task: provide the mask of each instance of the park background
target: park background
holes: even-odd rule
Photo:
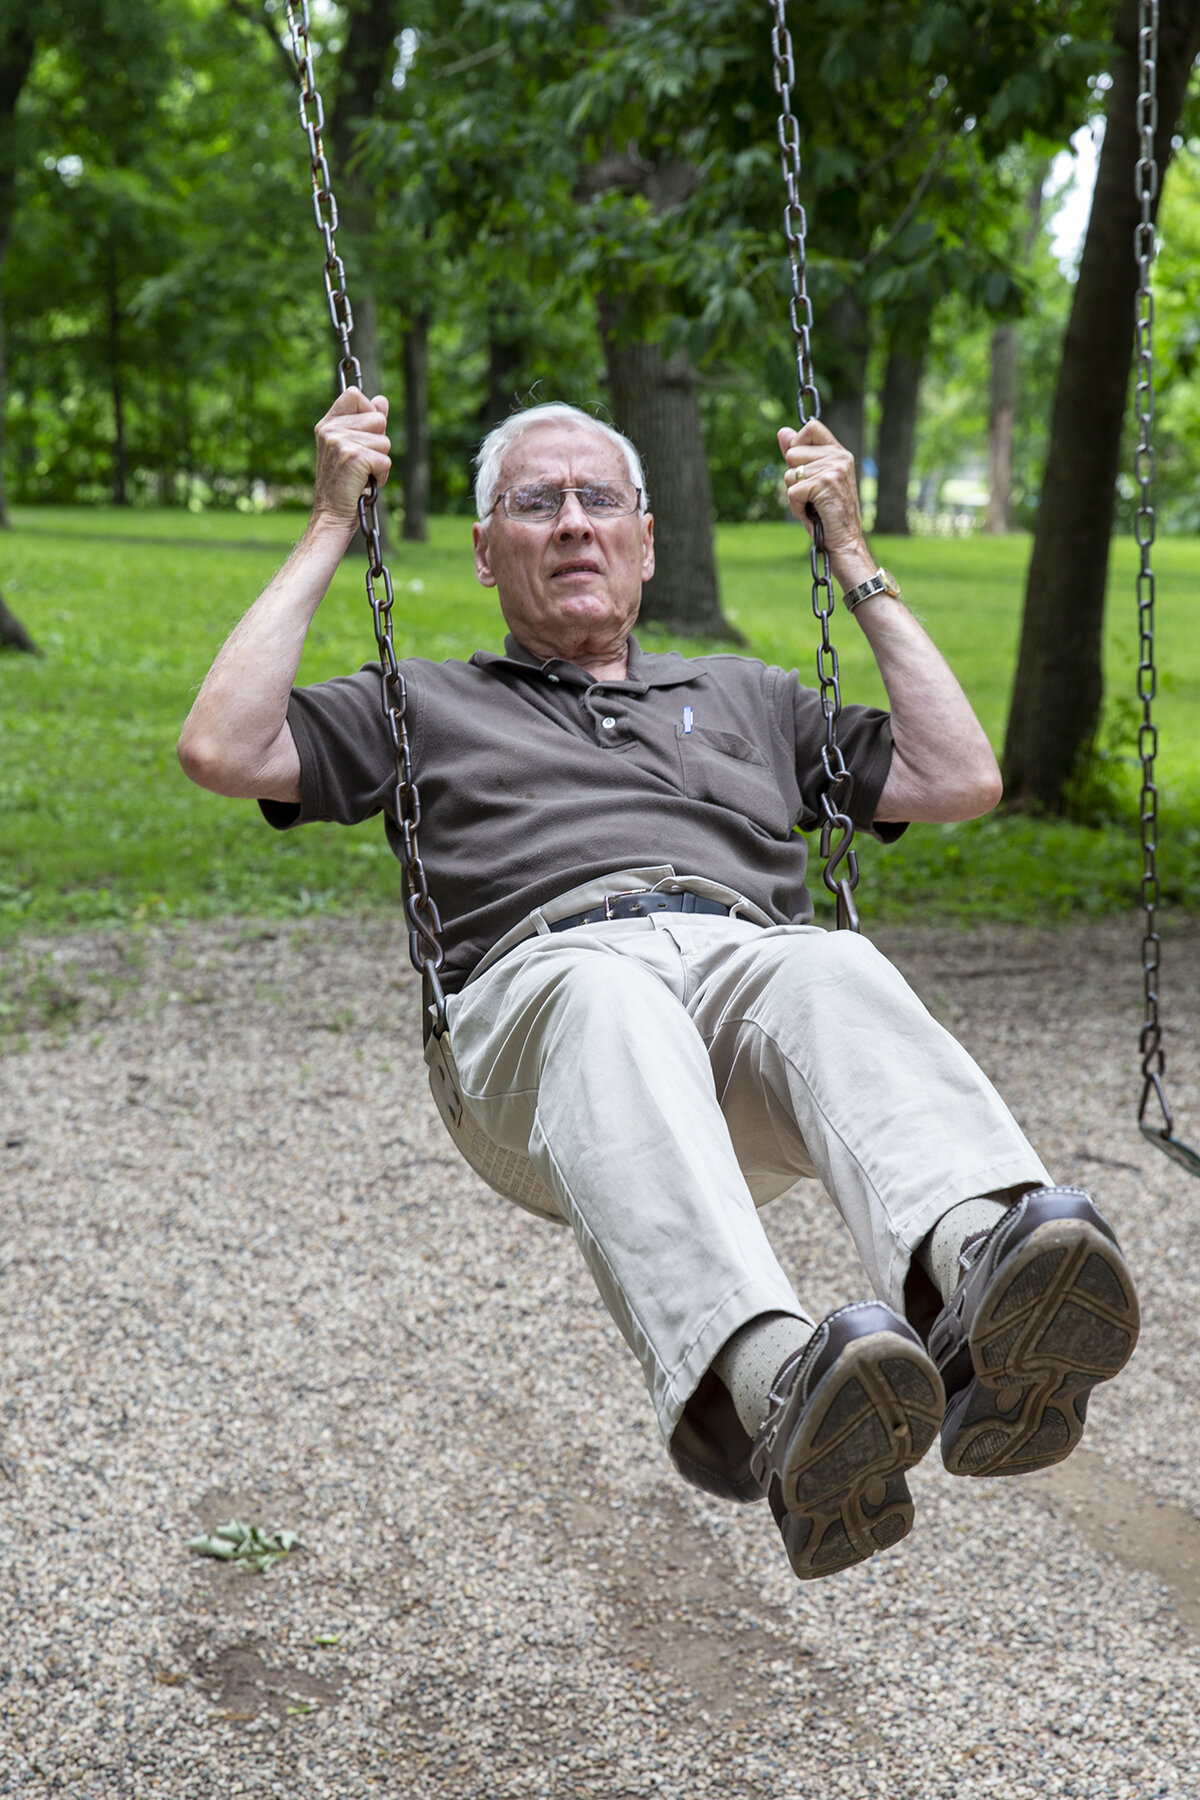
[[[863,845],[865,928],[998,1085],[1057,1179],[1089,1188],[1129,1249],[1143,1297],[1143,1334],[1129,1370],[1096,1394],[1079,1452],[1031,1479],[955,1481],[932,1455],[914,1472],[918,1524],[903,1548],[830,1581],[795,1583],[766,1508],[728,1508],[677,1481],[573,1241],[488,1194],[451,1149],[428,1097],[393,865],[379,824],[274,835],[253,807],[190,787],[173,756],[178,726],[219,642],[303,529],[316,420],[336,387],[283,7],[250,0],[0,0],[1,593],[39,653],[0,654],[0,1585],[0,1792],[175,1800],[475,1800],[1200,1800],[1200,1369],[1195,1182],[1137,1133],[1140,929],[1131,406],[1135,139],[1130,0],[791,0],[817,369],[826,415],[858,453],[875,543],[958,670],[1006,764],[1008,803],[986,820]],[[468,559],[470,455],[487,425],[533,396],[607,407],[645,449],[659,527],[675,545],[647,594],[648,640],[692,650],[734,643],[815,677],[806,538],[780,509],[774,428],[795,416],[775,106],[766,0],[360,1],[312,14],[359,356],[393,401],[397,458],[387,529],[400,652],[461,656],[500,632]],[[1163,0],[1156,305],[1164,1030],[1182,1132],[1200,1116],[1200,797],[1197,441],[1200,185],[1194,79],[1200,0]],[[863,1293],[854,1248],[824,1194],[802,1183],[763,1220],[816,1316]],[[313,626],[302,678],[354,668],[374,651],[356,546]],[[188,1542],[232,1517],[299,1532],[300,1547],[264,1577],[193,1554]],[[1074,151],[1101,144],[1094,199],[1083,247],[1060,242]],[[857,626],[833,616],[847,699],[879,697]]]
[[[311,489],[312,425],[334,393],[335,358],[282,0],[2,0],[0,237],[3,307],[0,594],[41,655],[0,655],[0,931],[205,915],[393,908],[399,885],[378,824],[274,838],[252,807],[192,790],[173,761],[176,730],[219,642],[298,536]],[[816,0],[792,11],[816,371],[826,420],[857,453],[872,540],[959,673],[1005,763],[1006,808],[968,826],[915,828],[896,850],[864,844],[863,915],[1046,920],[1134,905],[1139,883],[1133,438],[1129,392],[1134,287],[1135,5]],[[769,6],[737,0],[695,6],[320,0],[311,13],[314,53],[364,382],[392,396],[396,469],[386,498],[399,653],[458,656],[499,639],[499,619],[469,568],[471,457],[485,429],[529,400],[570,399],[611,415],[644,449],[661,560],[644,609],[646,641],[696,651],[731,642],[815,678],[806,542],[782,509],[774,430],[796,417]],[[1200,492],[1200,180],[1194,3],[1163,0],[1158,158],[1166,169],[1155,280],[1161,863],[1165,904],[1189,907],[1200,870]],[[300,679],[356,668],[374,648],[354,551],[313,628]],[[883,697],[861,635],[840,611],[834,623],[847,699]]]

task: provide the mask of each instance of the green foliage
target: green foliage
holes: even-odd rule
[[[1140,770],[1138,748],[1141,708],[1130,694],[1118,694],[1106,707],[1093,743],[1088,746],[1064,792],[1064,811],[1066,816],[1082,824],[1101,828],[1109,824],[1119,824],[1128,818],[1131,780],[1135,771]]]
[[[323,825],[280,836],[265,826],[253,802],[223,800],[189,785],[175,762],[174,743],[191,698],[225,634],[285,556],[296,529],[284,517],[40,509],[17,513],[16,529],[0,537],[0,584],[46,651],[44,659],[0,657],[0,935],[111,922],[133,925],[172,918],[352,911],[388,912],[398,929],[399,878],[378,820],[350,830]],[[1136,773],[1121,761],[1112,821],[1090,828],[994,817],[971,825],[916,827],[894,848],[863,841],[864,917],[1050,918],[1131,907],[1137,899]],[[1024,540],[911,540],[877,542],[963,681],[995,743],[1004,727],[1028,543]],[[1200,542],[1175,537],[1160,546],[1162,858],[1165,900],[1171,906],[1194,907],[1200,884],[1200,618],[1186,600],[1200,578]],[[804,542],[798,526],[768,523],[724,527],[717,537],[727,607],[756,653],[813,680],[815,651]],[[500,645],[503,632],[493,598],[474,582],[466,521],[435,518],[430,542],[394,557],[398,652],[442,658]],[[348,556],[310,632],[300,680],[311,681],[360,666],[372,647],[359,558]],[[1115,556],[1108,647],[1110,693],[1130,692],[1136,647],[1132,549],[1123,543]],[[846,699],[880,703],[885,699],[862,635],[840,615],[835,624]],[[55,988],[31,987],[21,1018],[34,1023],[67,1016],[79,996],[57,975]]]
[[[1160,358],[1159,403],[1156,433],[1158,445],[1156,490],[1166,528],[1187,531],[1200,530],[1200,490],[1196,477],[1196,446],[1200,435],[1200,135],[1185,142],[1174,161],[1166,183],[1158,221],[1160,246],[1156,271],[1156,328]],[[1125,498],[1133,499],[1132,482],[1125,483]]]
[[[397,392],[400,333],[423,310],[434,317],[430,403],[435,507],[466,506],[470,452],[497,409],[533,390],[589,403],[604,398],[596,295],[614,303],[621,332],[654,335],[703,366],[718,505],[725,516],[761,516],[770,496],[743,424],[793,400],[768,12],[759,0],[667,0],[613,8],[604,0],[349,1],[314,13],[317,73],[336,122],[351,29],[381,10],[405,25],[395,76],[337,140],[356,147],[334,176],[346,210],[341,244],[353,281],[369,265],[378,297],[383,385]],[[103,0],[99,16],[81,0],[53,0],[20,112],[25,154],[5,289],[10,333],[9,451],[13,497],[27,502],[105,499],[121,481],[113,439],[122,410],[128,497],[139,503],[256,507],[303,498],[311,425],[330,389],[331,350],[292,83],[278,37],[283,11],[218,0]],[[1108,0],[1068,0],[1050,16],[1041,1],[811,0],[793,22],[820,371],[823,310],[848,280],[887,326],[950,303],[956,336],[966,316],[1006,317],[1025,308],[1028,284],[1013,270],[1011,219],[1025,199],[1011,172],[1010,146],[1033,135],[1061,143],[1091,105],[1087,81],[1102,62]]]
[[[311,216],[303,204],[294,103],[265,31],[214,0],[137,0],[97,31],[88,8],[65,20],[60,38],[45,36],[21,105],[29,154],[19,187],[20,207],[6,273],[12,494],[23,500],[97,500],[114,492],[116,407],[122,407],[130,499],[229,504],[261,482],[286,487],[307,477],[311,425],[329,388],[327,330],[311,275]]]

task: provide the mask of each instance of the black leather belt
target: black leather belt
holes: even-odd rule
[[[660,891],[643,889],[610,894],[601,905],[549,924],[550,932],[561,932],[580,926],[612,920],[639,919],[658,912],[673,912],[729,916],[729,906],[688,891]]]

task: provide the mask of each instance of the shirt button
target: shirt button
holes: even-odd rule
[[[548,682],[559,684],[560,677],[552,673],[547,675]]]
[[[610,715],[604,717],[601,722],[603,728],[608,729],[613,729],[616,725],[616,718]]]

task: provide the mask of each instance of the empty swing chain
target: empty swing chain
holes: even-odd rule
[[[373,475],[358,502],[358,515],[367,550],[366,588],[381,665],[381,703],[395,753],[393,811],[402,840],[410,959],[428,983],[437,1014],[438,1030],[445,1028],[445,1001],[438,973],[444,961],[440,915],[428,887],[418,839],[421,811],[419,788],[413,774],[406,718],[407,686],[395,654],[392,631],[393,581],[383,557],[377,502],[377,486]],[[299,118],[309,146],[314,217],[325,244],[324,281],[331,321],[341,349],[338,374],[342,393],[351,385],[362,388],[362,371],[351,345],[353,316],[346,286],[345,269],[335,244],[339,216],[321,136],[325,121],[323,104],[315,82],[311,41],[309,0],[286,0],[286,11],[299,87]]]
[[[1174,1125],[1162,1080],[1165,1064],[1158,1013],[1159,938],[1156,916],[1161,894],[1157,867],[1158,793],[1153,773],[1158,741],[1151,709],[1157,690],[1154,638],[1155,579],[1150,559],[1156,524],[1152,491],[1155,469],[1152,429],[1154,416],[1152,265],[1156,248],[1152,207],[1159,183],[1154,144],[1157,121],[1157,76],[1155,55],[1159,0],[1139,0],[1137,125],[1139,145],[1134,184],[1142,213],[1135,230],[1135,254],[1138,267],[1135,410],[1138,438],[1133,469],[1140,489],[1135,521],[1135,536],[1140,556],[1137,584],[1139,651],[1137,690],[1143,711],[1137,742],[1142,772],[1140,823],[1142,856],[1141,899],[1146,919],[1142,950],[1145,1015],[1139,1042],[1144,1082],[1138,1117],[1142,1121],[1152,1091],[1157,1097],[1168,1134]]]
[[[1138,695],[1143,709],[1137,743],[1143,778],[1139,812],[1142,855],[1141,901],[1146,916],[1142,950],[1145,1013],[1139,1039],[1143,1083],[1137,1119],[1143,1133],[1189,1172],[1200,1175],[1200,1155],[1177,1137],[1164,1082],[1165,1066],[1158,992],[1160,949],[1157,916],[1161,895],[1157,864],[1158,834],[1158,794],[1154,770],[1158,741],[1152,706],[1157,693],[1154,616],[1156,592],[1151,553],[1156,527],[1152,489],[1155,476],[1153,358],[1154,304],[1150,277],[1156,248],[1153,204],[1160,184],[1154,144],[1158,120],[1156,60],[1159,16],[1159,0],[1139,0],[1137,129],[1139,153],[1134,177],[1141,216],[1135,228],[1134,247],[1138,270],[1135,352],[1135,410],[1138,438],[1134,467],[1139,490],[1134,532],[1139,551],[1137,598],[1139,631]],[[1146,1122],[1152,1094],[1161,1114],[1161,1125]]]
[[[836,897],[838,929],[860,929],[853,894],[859,879],[858,858],[852,847],[855,829],[849,814],[854,782],[837,740],[837,726],[842,707],[838,656],[829,633],[834,604],[829,561],[819,516],[810,506],[809,515],[813,527],[810,549],[813,613],[820,626],[821,639],[816,662],[826,737],[820,754],[828,785],[820,798],[824,815],[820,842],[825,887]],[[791,278],[789,316],[794,340],[797,378],[797,409],[801,426],[821,414],[811,355],[812,308],[806,285],[806,213],[800,199],[801,163],[799,129],[790,101],[796,74],[791,39],[786,20],[786,0],[769,0],[774,17],[772,40],[774,83],[780,102],[777,131],[786,197],[784,219]],[[845,861],[847,873],[838,877],[836,870]],[[842,834],[831,850],[834,831]]]

